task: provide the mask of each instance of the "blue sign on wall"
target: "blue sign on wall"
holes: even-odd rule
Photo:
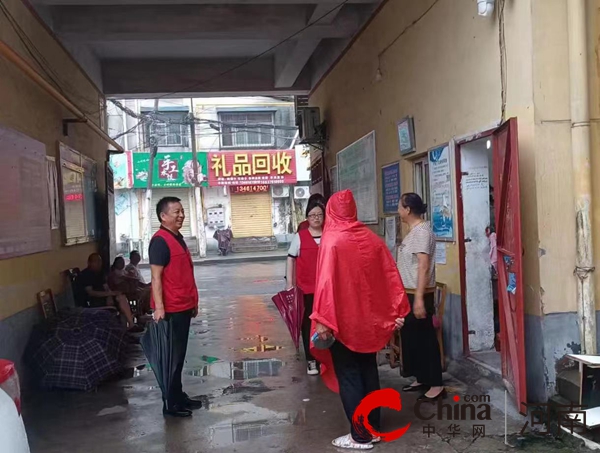
[[[383,209],[384,213],[396,213],[398,209],[398,204],[401,196],[400,173],[400,167],[398,162],[382,167],[382,183],[383,205]]]

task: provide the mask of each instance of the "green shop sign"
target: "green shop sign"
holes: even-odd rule
[[[157,154],[154,160],[153,170],[152,187],[156,188],[181,187],[190,187],[194,185],[194,173],[192,152],[168,153],[163,152]],[[132,152],[133,176],[133,188],[146,188],[148,179],[150,153]],[[207,154],[202,152],[197,152],[198,170],[198,179],[202,186],[208,186],[207,173]]]

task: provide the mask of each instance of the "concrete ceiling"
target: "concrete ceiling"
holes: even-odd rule
[[[306,94],[336,60],[362,26],[374,12],[382,0],[242,0],[30,0],[40,15],[75,58],[107,95],[117,97],[140,97],[159,94],[175,97],[212,94],[216,95],[239,94]],[[293,37],[270,52],[262,54],[293,35]]]

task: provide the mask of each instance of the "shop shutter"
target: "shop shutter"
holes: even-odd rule
[[[152,235],[160,228],[160,223],[156,214],[156,206],[160,199],[167,196],[172,196],[180,198],[186,217],[180,233],[185,237],[192,237],[192,233],[191,226],[193,221],[192,216],[192,212],[190,204],[190,190],[185,188],[181,189],[153,189],[152,194],[151,217]]]
[[[259,237],[269,237],[273,235],[271,193],[265,193],[241,194],[231,194],[231,209],[232,227],[234,238]]]

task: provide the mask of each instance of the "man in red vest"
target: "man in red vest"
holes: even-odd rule
[[[154,318],[156,322],[163,319],[172,324],[172,351],[175,370],[172,384],[167,395],[163,395],[163,414],[176,417],[188,417],[192,414],[191,409],[202,408],[202,402],[190,398],[183,390],[181,376],[186,354],[191,320],[198,315],[198,292],[195,281],[191,255],[180,232],[185,218],[185,213],[179,198],[173,197],[165,197],[158,202],[156,210],[161,226],[152,239],[149,246],[149,255],[152,278],[152,295],[151,304],[154,311]]]

